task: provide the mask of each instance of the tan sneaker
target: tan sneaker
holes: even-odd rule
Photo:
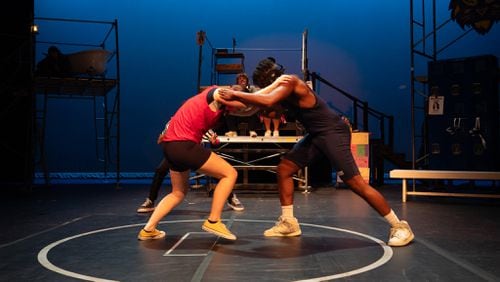
[[[272,131],[270,130],[266,130],[264,134],[265,137],[271,137],[272,133]]]
[[[226,227],[220,220],[215,223],[210,223],[207,218],[203,224],[202,227],[203,230],[229,240],[236,240],[237,238],[234,234],[229,231]]]
[[[149,232],[143,229],[142,228],[138,235],[138,239],[142,241],[149,240],[160,239],[165,237],[166,235],[166,233],[157,229],[150,231]]]
[[[404,246],[410,243],[414,238],[414,234],[411,229],[409,225],[406,221],[402,220],[398,224],[391,228],[388,243],[389,246]]]
[[[269,237],[286,237],[297,236],[301,235],[301,230],[297,219],[295,218],[285,218],[281,216],[280,216],[277,223],[276,222],[275,226],[269,229],[264,231],[264,236]]]
[[[154,211],[155,207],[154,204],[153,200],[152,202],[149,198],[146,198],[145,202],[139,206],[138,210],[137,208],[137,213],[146,213]]]
[[[229,207],[236,211],[243,211],[244,209],[244,207],[240,200],[237,198],[236,194],[233,193],[233,195],[230,199],[229,197],[227,203]]]

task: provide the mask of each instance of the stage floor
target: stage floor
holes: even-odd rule
[[[246,209],[240,213],[226,208],[223,215],[226,225],[239,237],[234,243],[201,231],[201,226],[209,211],[211,201],[204,189],[192,190],[182,204],[160,224],[159,228],[167,232],[167,237],[161,240],[142,242],[135,238],[149,216],[135,213],[137,206],[143,202],[148,192],[148,185],[136,184],[123,185],[117,190],[114,185],[95,184],[91,185],[55,185],[51,187],[35,187],[32,191],[22,193],[3,190],[1,199],[0,266],[0,281],[297,281],[301,280],[318,281],[337,279],[344,281],[500,281],[500,205],[498,200],[417,197],[402,204],[400,185],[390,185],[379,188],[399,216],[409,221],[416,236],[414,242],[407,247],[393,248],[385,246],[389,229],[388,224],[360,198],[346,188],[320,187],[307,194],[297,191],[295,197],[295,213],[301,224],[303,236],[291,238],[266,238],[261,233],[273,225],[280,212],[278,194],[236,191]]]

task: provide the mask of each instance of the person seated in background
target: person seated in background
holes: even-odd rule
[[[70,63],[68,57],[61,52],[56,46],[50,46],[47,52],[46,57],[37,63],[36,71],[35,74],[41,76],[54,76],[58,77],[62,76],[69,75],[71,70]]]
[[[260,114],[262,122],[264,123],[265,130],[264,137],[276,137],[280,136],[279,128],[281,123],[286,123],[286,121],[284,113],[284,109],[280,106],[277,105],[270,108],[263,109]]]
[[[279,127],[281,122],[286,123],[284,112],[284,108],[279,105],[274,105],[271,107],[265,108],[261,111],[260,116],[261,120],[264,124],[265,130],[264,136],[267,137],[273,136],[274,137],[279,137]],[[252,79],[254,84],[259,88],[263,88],[267,86],[267,85],[262,84],[258,77],[256,75],[258,72],[258,68],[253,74]],[[275,63],[277,61],[272,57],[268,57],[269,60]]]
[[[253,137],[257,137],[257,130],[259,126],[259,117],[255,113],[257,112],[255,106],[249,106],[249,107],[232,112],[228,112],[225,116],[225,121],[227,129],[225,136],[232,137],[238,136],[238,129],[240,123],[247,123],[248,127],[249,136]],[[234,90],[249,92],[251,92],[255,89],[249,85],[249,79],[246,73],[239,73],[236,77],[236,84],[231,87]]]

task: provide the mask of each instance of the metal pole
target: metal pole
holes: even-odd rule
[[[120,81],[120,58],[119,54],[118,23],[117,19],[114,20],[115,34],[116,56],[116,63],[117,71],[116,75],[117,85],[117,93],[115,98],[117,107],[116,106],[117,112],[116,111],[117,119],[117,126],[116,147],[116,155],[117,153],[116,160],[116,185],[119,189],[120,181],[120,96],[121,92]]]
[[[200,92],[201,84],[201,77],[202,59],[202,51],[203,47],[201,44],[199,47],[198,69],[197,80],[197,92]]]
[[[302,37],[302,67],[303,77],[304,81],[308,81],[309,79],[308,58],[307,51],[307,43],[308,31],[307,29],[303,32]]]
[[[413,29],[414,21],[413,17],[414,13],[413,6],[414,5],[413,0],[410,0],[410,46],[411,50],[410,61],[410,93],[411,99],[410,103],[411,123],[411,140],[412,162],[412,169],[415,169],[415,156],[416,152],[415,139],[415,110],[414,106],[415,92],[415,83],[414,79],[415,75],[415,69],[414,71],[415,66],[414,51],[413,53],[414,47],[414,27]]]

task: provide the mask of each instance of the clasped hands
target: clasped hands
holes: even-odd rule
[[[238,98],[237,93],[241,91],[237,91],[227,88],[220,88],[218,91],[220,98],[227,101],[238,100]],[[276,85],[284,84],[288,84],[293,79],[292,75],[281,75],[281,76],[277,78],[275,82],[272,83]]]

